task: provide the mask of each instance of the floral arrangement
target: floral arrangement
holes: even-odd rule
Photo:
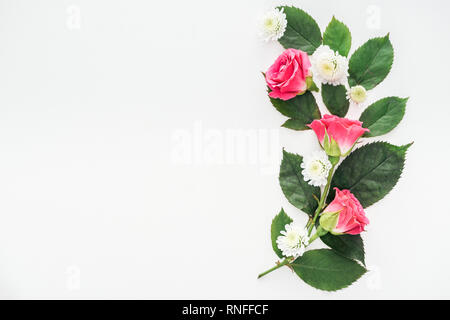
[[[387,97],[367,105],[368,93],[385,79],[391,68],[394,56],[393,48],[388,35],[368,40],[349,56],[352,41],[351,34],[347,26],[333,17],[323,34],[314,19],[301,9],[289,6],[281,6],[267,13],[261,21],[261,35],[268,41],[277,41],[286,49],[264,73],[268,89],[268,96],[275,109],[288,118],[281,126],[296,131],[311,130],[315,133],[321,150],[305,157],[284,151],[280,169],[279,182],[284,195],[291,204],[308,215],[306,226],[295,221],[282,209],[271,223],[271,238],[273,250],[280,259],[274,267],[260,274],[258,278],[286,265],[305,282],[315,288],[328,291],[334,291],[347,287],[358,279],[366,272],[364,247],[361,234],[369,223],[365,210],[388,194],[396,184],[403,170],[406,152],[412,143],[399,147],[382,141],[361,143],[365,140],[388,133],[397,126],[404,116],[407,98]],[[365,108],[358,120],[345,118],[350,108]],[[308,250],[308,246],[319,238],[328,248]],[[330,114],[321,115],[316,99],[321,97]]]

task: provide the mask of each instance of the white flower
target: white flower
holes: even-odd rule
[[[281,231],[282,235],[277,238],[276,242],[278,247],[282,252],[285,257],[292,257],[296,258],[302,255],[305,251],[305,249],[309,242],[309,238],[307,234],[307,230],[302,226],[295,222],[290,223],[285,226],[285,231]]]
[[[366,89],[362,86],[360,85],[356,85],[347,90],[347,99],[354,105],[358,106],[362,106],[366,100],[367,98],[367,93]]]
[[[309,181],[308,184],[315,186],[321,186],[326,185],[329,172],[332,166],[331,162],[330,162],[326,153],[320,151],[316,152],[309,156],[305,156],[301,165],[302,169],[303,167],[302,174],[305,181]]]
[[[316,50],[312,56],[312,65],[313,77],[322,83],[336,86],[337,85],[344,84],[347,82],[348,72],[348,62],[347,58],[340,55],[332,50],[326,45],[322,45]]]
[[[260,36],[266,41],[271,41],[269,40],[276,41],[282,37],[286,29],[287,25],[287,21],[286,16],[282,9],[280,10],[275,8],[265,14],[262,18],[260,22]]]

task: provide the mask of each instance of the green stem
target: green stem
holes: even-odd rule
[[[266,275],[271,272],[276,270],[286,265],[290,262],[288,258],[285,259],[272,268],[258,275],[258,279]]]
[[[339,157],[329,157],[332,164],[332,167],[329,172],[326,185],[319,201],[319,203],[314,215],[313,219],[309,218],[307,225],[307,229],[309,226],[308,232],[308,236],[310,236],[313,228],[317,219],[319,214],[322,210],[329,191],[334,170],[339,160]],[[284,266],[289,264],[291,262],[289,258],[285,258],[285,259],[270,269],[258,275],[258,279]],[[321,236],[318,229],[317,231],[310,239],[308,245],[310,244],[320,236]]]
[[[319,234],[316,232],[310,239],[308,245],[310,244],[319,237]]]
[[[329,232],[325,230],[320,226],[319,226],[316,231],[316,233],[312,236],[311,237],[308,244],[309,245],[318,238],[324,235]]]
[[[323,207],[323,206],[328,195],[335,166],[337,165],[337,162],[332,161],[332,167],[329,172],[327,180],[327,183],[322,194],[317,208],[314,214],[314,217],[310,226],[309,227],[308,232],[308,236],[310,236],[313,228],[320,212],[322,211]]]
[[[312,222],[312,218],[310,217],[309,217],[306,227],[306,229],[308,229]]]

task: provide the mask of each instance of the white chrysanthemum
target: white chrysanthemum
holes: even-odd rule
[[[332,166],[331,162],[330,162],[326,153],[322,152],[316,152],[309,156],[305,156],[301,165],[302,169],[303,167],[302,174],[305,181],[309,181],[308,184],[315,186],[321,186],[326,185],[329,172]]]
[[[276,242],[278,247],[282,252],[285,257],[292,257],[296,258],[302,255],[305,251],[305,249],[309,242],[309,238],[307,234],[307,230],[302,226],[295,222],[290,223],[285,226],[285,231],[281,231],[282,235],[277,238]]]
[[[311,62],[312,64],[313,77],[322,83],[326,84],[335,85],[333,86],[344,84],[347,82],[348,72],[348,62],[347,58],[340,55],[332,50],[326,45],[322,45],[316,50],[312,56]]]
[[[367,99],[367,93],[366,89],[362,86],[360,85],[356,85],[347,90],[347,98],[353,105],[360,106],[364,105],[364,103]]]
[[[269,40],[276,41],[282,37],[286,29],[287,25],[287,21],[286,16],[282,9],[280,10],[275,8],[264,15],[261,20],[260,25],[260,34],[262,38],[266,41],[271,41]]]

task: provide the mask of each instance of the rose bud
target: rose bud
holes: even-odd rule
[[[292,49],[287,49],[279,56],[271,67],[266,72],[265,76],[267,84],[272,91],[268,94],[272,98],[278,98],[284,100],[288,100],[296,96],[296,95],[304,93],[313,83],[311,77],[312,75],[310,70],[311,64],[307,53],[300,50]]]
[[[319,221],[322,228],[335,235],[346,234],[356,235],[361,233],[369,222],[368,218],[366,217],[362,206],[356,197],[348,190],[339,190],[338,188],[334,188],[336,192],[335,198],[325,209],[321,216]]]
[[[365,132],[369,132],[370,130],[362,127],[362,122],[345,118],[341,118],[334,115],[329,115],[325,114],[320,120],[315,120],[310,124],[308,125],[315,133],[321,145],[329,156],[337,157],[342,156],[347,156],[351,151],[357,141]]]

